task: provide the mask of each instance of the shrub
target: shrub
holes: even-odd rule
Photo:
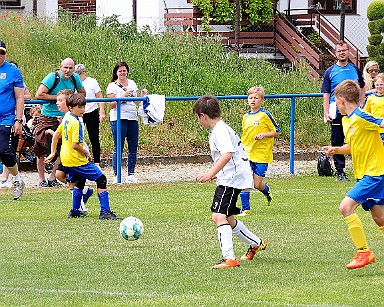
[[[371,45],[367,45],[367,50],[369,57],[374,59],[375,57],[379,55],[379,50],[378,46]]]
[[[381,34],[383,32],[382,29],[382,25],[381,20],[373,20],[368,22],[368,28],[371,35],[377,34]]]
[[[374,34],[370,36],[369,35],[368,40],[371,46],[372,45],[376,46],[380,45],[383,39],[383,36],[380,34]]]
[[[368,6],[367,11],[367,16],[370,21],[376,20],[384,18],[384,1],[374,1]]]

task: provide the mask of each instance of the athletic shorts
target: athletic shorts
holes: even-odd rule
[[[99,168],[97,166],[90,162],[86,164],[81,166],[72,167],[68,167],[64,166],[63,171],[69,176],[67,177],[73,180],[78,177],[90,180],[91,181],[95,181],[103,174]]]
[[[240,209],[236,207],[236,203],[241,190],[232,187],[228,187],[220,185],[216,188],[213,200],[211,207],[211,211],[214,213],[218,213],[226,215],[227,217],[233,215],[240,213]]]
[[[369,176],[365,175],[364,177],[357,181],[355,185],[352,188],[346,195],[351,198],[357,202],[362,204],[362,208],[368,212],[374,205],[384,205],[384,175],[380,176]]]
[[[4,165],[8,167],[12,167],[16,165],[17,161],[16,158],[16,154],[14,148],[12,144],[12,139],[13,133],[11,132],[12,130],[12,126],[8,125],[0,125],[0,159]]]
[[[255,174],[260,177],[265,177],[266,172],[268,169],[268,163],[259,163],[250,161],[250,165],[253,172]]]

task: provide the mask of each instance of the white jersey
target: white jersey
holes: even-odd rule
[[[210,132],[209,137],[209,144],[212,158],[215,164],[223,154],[228,152],[232,153],[232,157],[228,163],[217,174],[216,184],[219,185],[241,189],[253,188],[253,176],[251,167],[239,137],[234,130],[221,120],[220,120]]]
[[[131,101],[127,101],[121,104],[121,119],[135,120],[137,121],[138,119],[137,110],[135,102]],[[122,97],[122,94],[126,91],[114,82],[113,82],[108,85],[107,90],[107,95],[110,94],[115,94],[118,98]],[[125,87],[126,90],[130,89],[133,90],[133,96],[136,97],[136,92],[138,89],[136,83],[132,80],[128,79],[128,86]],[[116,108],[111,108],[110,113],[110,121],[116,121],[117,119],[117,115]]]
[[[96,79],[89,77],[86,78],[86,79],[82,81],[84,88],[86,92],[86,98],[96,98],[96,93],[101,92],[100,86],[99,85]],[[87,102],[86,106],[85,107],[85,113],[89,113],[97,109],[99,105],[95,102]]]

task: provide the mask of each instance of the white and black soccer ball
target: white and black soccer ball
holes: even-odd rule
[[[122,237],[127,240],[129,241],[133,241],[139,239],[141,235],[142,235],[144,231],[144,227],[143,224],[140,219],[139,219],[135,217],[131,216],[126,218],[120,223],[120,225],[119,230]]]

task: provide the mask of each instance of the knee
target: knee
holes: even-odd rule
[[[105,175],[103,174],[96,180],[97,188],[98,189],[106,189],[107,183],[107,179]]]

